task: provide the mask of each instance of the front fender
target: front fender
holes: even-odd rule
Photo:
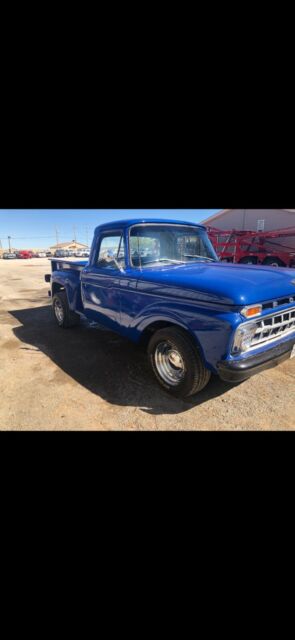
[[[237,312],[220,310],[219,312],[210,309],[200,308],[196,305],[186,304],[182,302],[177,305],[174,303],[169,309],[169,303],[162,306],[146,308],[143,315],[135,321],[133,328],[139,335],[139,339],[143,332],[152,324],[156,322],[166,322],[178,326],[188,332],[198,347],[207,368],[217,374],[217,363],[228,355],[233,333],[238,325],[241,321],[241,317]]]

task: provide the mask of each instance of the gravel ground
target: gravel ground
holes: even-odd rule
[[[260,374],[237,386],[224,383],[213,375],[205,391],[186,402],[169,397],[155,382],[147,364],[144,351],[111,332],[84,324],[67,332],[58,328],[52,317],[44,274],[50,272],[50,262],[46,259],[25,260],[0,261],[0,343],[1,351],[0,384],[1,393],[0,420],[1,429],[94,430],[288,430],[295,428],[295,358]]]

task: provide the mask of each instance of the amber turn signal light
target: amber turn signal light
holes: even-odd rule
[[[248,306],[244,307],[241,311],[242,315],[243,315],[247,318],[252,318],[261,314],[262,310],[262,305],[254,305],[252,306]]]

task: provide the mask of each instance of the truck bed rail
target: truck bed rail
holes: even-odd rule
[[[85,267],[89,260],[77,261],[66,260],[62,258],[52,258],[50,259],[52,266],[52,272],[58,270],[63,270],[68,269],[72,270],[81,271]]]

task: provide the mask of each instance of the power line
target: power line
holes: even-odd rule
[[[23,239],[27,239],[31,240],[32,239],[46,239],[54,238],[53,234],[52,236],[34,236],[20,237],[10,236],[11,239],[18,240]],[[8,236],[0,238],[0,240],[6,240]]]

